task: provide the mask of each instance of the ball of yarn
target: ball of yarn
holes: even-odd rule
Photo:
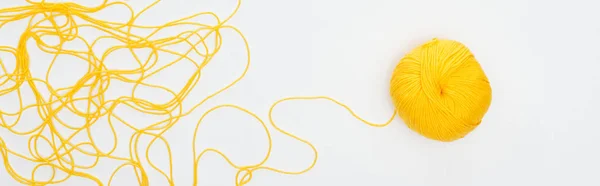
[[[491,103],[491,88],[488,80],[484,72],[474,56],[466,46],[456,41],[440,39],[434,39],[414,49],[400,60],[393,73],[390,86],[390,92],[398,113],[409,128],[428,138],[441,141],[452,141],[462,138],[476,128],[481,122]]]

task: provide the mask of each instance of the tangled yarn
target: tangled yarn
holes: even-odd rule
[[[98,185],[111,185],[114,177],[121,171],[132,171],[139,186],[149,186],[149,171],[157,172],[171,185],[177,185],[173,173],[173,158],[168,139],[163,134],[207,101],[238,83],[247,74],[250,63],[250,50],[246,38],[238,28],[227,24],[240,8],[240,0],[231,14],[223,18],[212,12],[202,12],[158,25],[139,25],[135,21],[159,0],[136,13],[126,2],[102,0],[102,4],[95,6],[85,6],[70,2],[53,3],[42,1],[26,0],[27,5],[0,9],[0,29],[10,23],[22,20],[28,22],[18,41],[17,46],[0,46],[0,53],[11,55],[14,59],[0,58],[0,96],[16,95],[19,103],[16,111],[0,109],[0,127],[12,135],[28,139],[28,152],[23,153],[10,148],[13,142],[0,135],[0,154],[5,170],[14,180],[25,185],[39,186],[63,183],[75,177],[91,181]],[[387,122],[379,124],[369,122],[361,118],[346,105],[329,97],[317,96],[313,97],[291,97],[278,100],[269,110],[268,122],[264,122],[260,117],[245,108],[232,104],[218,105],[205,112],[196,125],[191,149],[194,159],[189,165],[193,167],[193,185],[199,185],[198,170],[203,156],[209,153],[220,155],[230,165],[237,170],[234,182],[236,186],[241,186],[250,182],[256,169],[286,174],[301,174],[313,168],[317,160],[317,150],[311,143],[280,128],[274,122],[272,113],[276,106],[283,102],[297,100],[328,100],[344,108],[353,116],[371,126],[380,127],[388,125],[394,118],[395,112]],[[234,162],[224,153],[214,148],[196,149],[199,127],[206,116],[222,108],[238,110],[255,118],[264,128],[268,141],[268,150],[261,162],[245,165]],[[224,38],[221,33],[225,30],[233,31],[243,40],[246,54],[245,69],[234,80],[187,108],[183,105],[199,82],[205,69],[219,53]],[[271,156],[272,141],[270,128],[309,146],[314,154],[311,164],[300,170],[284,170],[264,165]],[[194,72],[186,79],[183,87],[174,90],[148,81],[175,64],[191,64]],[[68,56],[79,60],[86,68],[82,69],[73,67],[69,70],[73,72],[85,72],[74,84],[63,86],[56,85],[50,77],[56,65],[65,62],[58,59],[62,56]],[[123,118],[125,114],[117,111],[122,106],[150,116],[159,116],[161,120],[141,127]],[[133,58],[135,67],[130,69],[115,68],[108,65],[107,57],[120,50],[128,52]],[[35,75],[30,68],[41,63],[33,60],[29,53],[33,47],[53,57],[44,75]],[[94,14],[111,7],[124,7],[131,13],[126,21],[116,21],[96,18]],[[101,180],[90,171],[106,159],[120,162],[108,180]],[[158,145],[166,147],[168,169],[162,169],[149,157],[150,149]],[[166,101],[152,101],[139,96],[136,90],[143,88],[169,93]],[[111,87],[118,83],[131,85],[132,89],[127,94],[112,98],[105,94]],[[14,159],[28,162],[35,165],[29,174],[15,170]],[[107,136],[96,136],[94,126],[102,125],[110,128],[111,134]],[[108,40],[118,43],[101,52],[94,50],[96,45]],[[159,32],[174,27],[181,27],[177,34],[160,37]],[[81,36],[83,29],[103,33],[92,39]],[[98,141],[111,138],[113,142],[109,148],[99,148]],[[115,153],[118,146],[127,145],[128,156]],[[60,115],[67,112],[81,120],[83,125]],[[124,127],[134,131],[128,136],[116,130],[117,126]],[[40,123],[22,122],[23,117],[38,117]],[[75,49],[67,47],[72,42],[84,43],[85,47]],[[146,58],[135,52],[139,49],[150,50]],[[50,170],[50,177],[36,176],[46,170]],[[26,115],[27,110],[37,112],[34,116]],[[25,95],[34,95],[32,100],[24,99]],[[142,142],[142,137],[151,138],[150,142]],[[94,159],[91,163],[83,163],[83,159]],[[192,19],[203,17],[206,23]],[[184,46],[183,52],[174,48]],[[53,38],[56,43],[44,38]],[[164,57],[175,56],[172,60]],[[133,30],[143,30],[142,34]],[[76,140],[77,136],[85,138]]]
[[[479,64],[467,47],[457,41],[434,39],[410,51],[399,63],[392,74],[390,86],[390,92],[399,114],[408,127],[428,138],[443,141],[451,141],[462,138],[479,125],[491,102],[491,88],[487,78]]]

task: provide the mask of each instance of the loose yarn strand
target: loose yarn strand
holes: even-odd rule
[[[90,7],[70,2],[51,3],[44,0],[38,2],[27,0],[28,5],[0,9],[0,29],[9,23],[27,19],[27,26],[20,37],[17,47],[0,46],[0,52],[11,54],[15,59],[15,68],[11,71],[5,63],[10,61],[0,60],[0,97],[13,93],[18,97],[18,111],[7,111],[0,109],[0,126],[16,136],[28,136],[28,155],[11,149],[0,135],[0,154],[7,173],[16,181],[25,185],[39,186],[62,183],[74,177],[90,180],[97,185],[104,185],[103,181],[85,171],[95,168],[103,158],[122,162],[111,173],[106,185],[110,186],[118,172],[131,168],[139,185],[150,185],[148,171],[156,171],[171,185],[176,185],[173,170],[173,153],[170,145],[164,134],[177,124],[181,118],[189,115],[206,102],[232,87],[244,78],[249,70],[251,59],[248,40],[239,29],[226,23],[233,18],[241,6],[241,0],[238,0],[233,11],[223,19],[212,12],[202,12],[157,25],[136,25],[137,19],[160,1],[155,1],[136,13],[126,2],[109,2],[105,0],[98,6]],[[277,101],[269,108],[268,125],[252,111],[233,104],[218,105],[203,113],[195,127],[192,144],[193,162],[193,185],[198,185],[198,167],[203,156],[208,153],[217,153],[232,167],[236,169],[235,186],[242,186],[250,182],[255,170],[265,170],[283,174],[302,174],[312,169],[316,164],[318,156],[317,148],[310,142],[280,128],[272,117],[276,106],[284,102],[302,100],[328,100],[346,109],[353,117],[370,126],[382,128],[393,121],[396,111],[385,123],[374,123],[361,118],[348,106],[332,98],[324,96],[310,97],[289,97]],[[218,109],[235,109],[251,116],[260,123],[268,139],[268,149],[260,162],[249,165],[236,164],[224,153],[214,148],[197,149],[197,134],[205,117]],[[224,39],[221,33],[225,30],[233,31],[243,41],[246,54],[245,68],[234,80],[203,98],[187,109],[182,104],[198,84],[203,70],[220,51]],[[273,146],[270,128],[310,147],[314,155],[311,164],[301,170],[292,171],[280,169],[264,165],[271,156]],[[87,68],[86,73],[71,86],[55,87],[51,82],[51,75],[62,54],[84,61]],[[148,79],[174,65],[188,60],[196,68],[180,90],[175,90],[156,84],[149,83]],[[30,70],[31,64],[27,43],[35,40],[35,46],[42,52],[53,56],[43,77],[35,77]],[[120,105],[148,115],[167,117],[144,127],[133,125],[115,111]],[[137,67],[133,69],[111,69],[105,62],[113,52],[124,49],[131,53]],[[128,20],[121,22],[95,18],[90,15],[114,6],[125,7],[128,12]],[[112,138],[113,142],[109,149],[103,149],[97,144],[92,127],[98,124],[101,118],[105,118],[111,135],[104,138]],[[135,92],[141,87],[148,87],[168,93],[171,99],[162,103],[158,103],[138,97]],[[128,156],[120,156],[115,153],[120,140],[115,126],[120,124],[134,131],[128,139]],[[168,170],[161,169],[150,157],[150,150],[159,143],[164,144],[168,160]],[[105,94],[113,82],[121,82],[133,85],[130,93],[110,100]],[[28,129],[19,129],[25,110],[36,109],[40,123]],[[36,164],[28,176],[17,173],[11,164],[11,158],[18,158]],[[195,27],[170,36],[157,37],[161,30],[177,26],[191,26]],[[74,124],[59,116],[59,112],[69,112],[86,120],[83,125]],[[107,49],[100,55],[92,49],[104,40],[112,40],[120,43]],[[92,40],[80,36],[80,28],[97,30],[105,34]],[[205,15],[216,21],[213,25],[191,20]],[[163,65],[159,65],[159,56],[167,54],[177,58]],[[36,103],[26,104],[23,94],[26,90],[32,92]],[[65,48],[65,43],[81,41],[86,46],[76,49]],[[51,170],[49,178],[43,180],[36,174],[45,167]],[[93,163],[83,164],[77,162],[79,155],[93,157]],[[167,47],[183,43],[187,48],[183,53]],[[137,54],[134,49],[151,49],[147,58]],[[133,29],[151,30],[147,35],[134,34]],[[76,143],[74,139],[80,134],[85,135],[87,141]],[[44,37],[58,37],[58,43],[48,43]],[[141,137],[151,137],[147,145],[142,145]],[[50,154],[41,151],[42,146],[50,147]],[[76,106],[83,101],[84,107]],[[11,123],[8,117],[15,118]],[[145,149],[142,155],[139,149]],[[66,174],[59,177],[59,172]]]

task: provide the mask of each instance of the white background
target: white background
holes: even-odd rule
[[[600,74],[598,70],[600,62],[600,5],[597,1],[513,0],[492,1],[470,0],[316,0],[293,1],[271,0],[245,0],[238,14],[228,23],[241,29],[250,42],[252,57],[250,71],[244,80],[183,120],[168,135],[174,155],[176,185],[191,185],[191,137],[194,125],[202,113],[212,106],[225,103],[240,104],[266,119],[269,106],[278,99],[290,96],[327,95],[346,103],[365,119],[382,123],[392,114],[393,108],[388,92],[388,84],[392,70],[403,55],[413,48],[434,37],[458,40],[470,48],[488,76],[493,90],[492,104],[481,125],[464,139],[449,143],[428,140],[411,131],[398,118],[386,128],[372,128],[351,117],[343,108],[326,101],[298,101],[280,106],[274,115],[281,127],[312,142],[319,151],[319,159],[313,170],[301,175],[285,175],[264,171],[256,171],[249,185],[273,185],[426,186],[443,185],[447,186],[564,185],[600,185],[600,134],[600,120],[597,116],[600,111]],[[239,112],[228,110],[208,118],[203,140],[210,146],[218,147],[240,164],[257,163],[266,151],[266,139],[257,122]],[[143,23],[160,23],[202,11],[214,11],[224,16],[234,8],[235,0],[167,0],[160,3],[139,20]],[[230,43],[216,60],[223,64],[208,68],[206,84],[217,87],[232,80],[243,67],[244,51],[236,34],[225,34],[225,41]],[[299,170],[309,165],[312,155],[308,147],[281,134],[274,134],[274,157],[267,165],[288,170]],[[201,185],[234,185],[235,170],[227,165],[219,156],[208,155],[200,167]],[[2,168],[0,172],[1,185],[17,185]],[[130,4],[139,10],[152,2],[144,0],[128,0]],[[122,185],[134,184],[134,177],[116,176]],[[155,174],[150,185],[165,185],[164,181]],[[105,181],[112,168],[95,172]],[[90,181],[69,181],[63,185],[82,185]],[[0,3],[4,8],[10,6],[14,0],[5,0]],[[8,133],[0,133],[6,141]]]

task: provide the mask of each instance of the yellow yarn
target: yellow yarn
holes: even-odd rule
[[[402,58],[393,73],[390,85],[390,92],[399,114],[409,128],[428,138],[443,141],[452,141],[462,138],[479,125],[491,102],[491,88],[487,78],[479,64],[467,47],[457,41],[438,39],[434,39],[416,48]]]
[[[0,28],[9,23],[21,20],[29,21],[16,46],[0,46],[0,52],[13,55],[15,61],[0,58],[0,97],[16,93],[19,103],[17,111],[0,110],[0,126],[12,135],[26,137],[29,141],[27,154],[11,149],[9,141],[0,136],[0,155],[6,172],[20,184],[37,186],[59,184],[75,177],[88,180],[98,185],[111,185],[115,176],[122,171],[132,171],[139,186],[151,186],[149,171],[156,172],[171,185],[177,185],[173,170],[173,161],[169,140],[163,135],[206,102],[238,83],[247,74],[250,64],[250,47],[245,37],[239,29],[227,24],[241,6],[240,0],[231,14],[223,18],[212,12],[202,12],[158,25],[138,25],[135,21],[158,1],[136,13],[126,2],[109,2],[105,0],[98,6],[89,7],[74,3],[55,3],[27,0],[28,5],[0,9]],[[411,128],[431,138],[448,141],[464,136],[480,122],[490,102],[491,91],[485,75],[466,47],[452,41],[434,40],[407,55],[398,66],[391,81],[391,93],[397,106],[398,113]],[[249,110],[233,104],[222,104],[206,110],[195,126],[195,132],[186,135],[193,135],[191,151],[194,158],[188,160],[194,177],[178,179],[191,179],[194,185],[203,184],[198,178],[198,169],[203,156],[209,153],[219,154],[236,172],[233,184],[240,186],[248,184],[256,170],[270,171],[282,174],[303,174],[314,167],[318,157],[317,148],[310,142],[280,128],[272,117],[276,106],[284,102],[298,100],[327,100],[347,110],[349,114],[368,125],[376,127],[386,126],[395,119],[396,111],[384,124],[372,123],[361,118],[346,105],[332,98],[323,96],[285,98],[276,102],[269,108],[268,123]],[[215,148],[197,149],[197,134],[204,118],[216,110],[225,108],[232,109],[246,113],[256,119],[262,126],[267,136],[267,151],[260,162],[244,165],[234,162],[224,153]],[[224,37],[220,34],[226,30],[238,34],[244,44],[246,55],[244,71],[234,80],[189,107],[183,107],[184,102],[200,81],[202,72],[219,53]],[[310,147],[314,155],[310,164],[299,170],[284,170],[265,165],[271,156],[272,146],[271,129]],[[58,87],[52,84],[49,79],[53,66],[61,62],[57,56],[71,56],[86,64],[86,69],[71,69],[86,72],[77,82],[71,85]],[[193,65],[194,71],[181,89],[174,90],[148,81],[152,77],[177,63],[187,63]],[[123,119],[124,113],[116,112],[116,107],[128,107],[144,114],[166,118],[146,126],[138,126]],[[128,50],[134,58],[135,68],[126,70],[110,68],[105,60],[115,50]],[[29,68],[39,63],[30,59],[28,51],[33,45],[46,54],[54,55],[45,74],[37,78]],[[112,133],[108,137],[115,141],[109,149],[101,149],[96,141],[100,138],[94,135],[93,127],[99,125],[101,118],[106,120]],[[123,7],[127,9],[130,17],[123,21],[112,21],[95,18],[93,14],[110,7]],[[101,180],[91,173],[100,161],[111,160],[120,162],[107,180]],[[135,93],[138,86],[169,93],[168,102],[158,102],[141,98]],[[151,147],[164,145],[167,153],[168,167],[159,168],[149,157]],[[105,94],[113,82],[125,83],[134,86],[130,93],[110,100]],[[35,165],[31,171],[24,174],[13,167],[14,159],[24,160]],[[92,48],[105,39],[119,42],[102,53],[97,53]],[[77,125],[60,117],[60,112],[68,112],[83,119],[86,123]],[[85,38],[79,35],[80,29],[91,29],[105,34],[93,39]],[[20,122],[21,117],[34,117],[23,113],[29,110],[35,110],[41,122],[37,123]],[[159,37],[157,33],[178,26],[186,26],[185,30],[171,36]],[[135,49],[147,49],[151,51],[149,58],[135,55]],[[71,49],[63,46],[76,41],[85,43],[86,47]],[[115,153],[118,146],[126,146],[129,150],[128,155],[119,155]],[[116,132],[115,125],[121,125],[131,129],[132,133]],[[51,176],[47,178],[38,177],[43,168],[50,169]],[[210,23],[202,23],[192,20],[201,16],[211,19]],[[22,98],[24,94],[34,95],[35,99],[31,104]],[[165,55],[177,56],[174,60],[159,63]],[[47,42],[44,37],[58,38],[58,44]],[[171,48],[176,45],[185,46],[183,52]],[[75,141],[76,136],[86,136],[85,141]],[[147,34],[137,34],[131,30],[145,30]],[[142,137],[151,137],[150,143],[143,143]],[[81,163],[82,159],[94,159],[92,163]],[[30,130],[18,130],[23,125],[29,126]],[[6,63],[14,63],[12,70]]]
[[[98,6],[90,7],[70,2],[60,3],[26,0],[28,5],[0,9],[0,27],[15,21],[25,20],[29,23],[23,30],[17,46],[0,46],[0,52],[13,55],[14,59],[0,59],[0,96],[17,94],[19,102],[17,111],[7,111],[0,108],[0,127],[14,136],[28,137],[28,153],[22,153],[10,148],[11,144],[0,135],[0,156],[5,170],[13,179],[22,184],[36,186],[60,184],[75,177],[93,182],[97,185],[111,185],[115,176],[122,171],[132,171],[139,186],[151,186],[148,171],[158,172],[171,186],[177,185],[173,173],[173,160],[169,140],[163,135],[178,123],[181,118],[189,115],[206,102],[238,83],[247,74],[250,63],[250,51],[248,42],[240,30],[226,23],[237,13],[241,4],[240,0],[231,14],[223,19],[212,12],[202,12],[158,25],[136,25],[137,18],[158,2],[158,0],[136,13],[126,2],[109,2],[105,0]],[[301,174],[313,168],[317,160],[317,149],[309,142],[282,129],[275,124],[272,113],[277,105],[291,100],[327,100],[344,108],[354,117],[370,126],[383,127],[393,121],[395,114],[383,124],[371,123],[361,118],[346,105],[330,97],[316,96],[312,97],[292,97],[281,99],[271,106],[268,117],[269,125],[253,112],[233,104],[218,105],[203,113],[193,133],[193,138],[191,150],[194,158],[189,164],[193,170],[193,178],[179,178],[192,180],[194,186],[203,183],[198,178],[198,169],[203,156],[209,153],[219,154],[230,165],[237,170],[233,184],[241,186],[250,182],[255,170],[264,170],[284,174]],[[261,161],[253,164],[243,165],[234,162],[224,153],[215,148],[197,149],[197,134],[204,118],[215,110],[224,108],[234,109],[253,116],[264,128],[268,141],[268,149]],[[182,106],[192,91],[198,84],[205,69],[219,53],[224,37],[220,33],[226,30],[238,34],[245,46],[246,58],[244,71],[234,80],[195,103],[190,108]],[[314,154],[311,164],[300,170],[284,170],[264,165],[271,156],[272,141],[270,128],[309,146]],[[54,65],[65,61],[57,60],[58,56],[70,56],[78,59],[88,67],[82,70],[73,67],[70,71],[86,72],[77,82],[71,85],[58,87],[49,80]],[[147,80],[179,62],[193,65],[194,72],[185,82],[185,86],[178,90],[173,90]],[[116,50],[126,50],[134,57],[135,69],[115,69],[106,65],[106,57]],[[122,118],[127,114],[116,111],[116,107],[127,107],[150,116],[160,116],[164,119],[146,126],[138,126]],[[44,75],[36,77],[29,67],[39,65],[39,61],[31,61],[28,50],[33,46],[47,54],[54,56]],[[130,17],[124,21],[112,21],[95,18],[93,14],[111,7],[127,8]],[[112,160],[120,163],[112,172],[108,180],[101,180],[91,173],[101,160]],[[169,93],[168,102],[158,102],[135,96],[138,86]],[[151,147],[164,144],[166,149],[168,164],[167,170],[159,168],[149,157]],[[125,83],[135,87],[127,94],[111,100],[105,94],[113,82]],[[16,170],[12,163],[15,158],[36,165],[29,173]],[[94,52],[93,47],[104,39],[119,42],[102,53]],[[185,30],[170,36],[158,37],[157,32],[185,25]],[[93,40],[79,35],[80,29],[89,29],[104,33]],[[109,126],[112,133],[108,136],[95,136],[93,126]],[[83,125],[61,118],[60,112],[67,112],[86,121]],[[108,138],[114,141],[109,149],[101,149],[95,140]],[[21,123],[21,117],[39,117],[40,123]],[[82,42],[87,46],[76,49],[63,47],[71,42]],[[137,56],[135,49],[147,49],[151,51],[148,57]],[[127,155],[119,155],[115,153],[118,146],[125,146],[129,151]],[[211,19],[212,24],[191,21],[201,16]],[[39,178],[43,168],[50,169],[51,177]],[[125,126],[134,132],[116,131],[115,125]],[[26,93],[35,96],[32,104],[23,98]],[[47,42],[45,37],[58,39],[58,44]],[[162,56],[176,56],[175,60],[164,61]],[[148,31],[145,35],[136,34],[133,29]],[[37,111],[37,115],[24,115],[27,110]],[[151,142],[143,143],[142,137],[151,137]],[[174,50],[172,46],[183,46],[183,51]],[[19,130],[19,126],[28,126],[32,130]],[[76,136],[85,136],[83,141],[75,141]],[[83,159],[94,159],[92,163],[82,163]],[[13,63],[12,67],[4,63]],[[99,122],[103,118],[107,123]],[[27,46],[28,42],[36,44]]]

